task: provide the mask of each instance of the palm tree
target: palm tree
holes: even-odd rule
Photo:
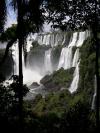
[[[17,11],[17,25],[16,36],[9,41],[6,48],[5,53],[3,60],[3,62],[4,62],[6,58],[10,47],[18,40],[19,54],[19,85],[18,89],[19,109],[18,107],[19,115],[20,124],[22,127],[23,115],[23,84],[23,72],[22,67],[22,49],[24,45],[25,39],[30,32],[38,32],[44,21],[44,18],[42,14],[43,10],[41,9],[40,8],[41,2],[43,2],[43,0],[10,0],[11,3],[10,3],[13,8],[13,9]],[[2,10],[2,13],[0,15],[1,20],[2,20],[0,24],[1,28],[2,29],[3,29],[5,20],[6,12],[6,4],[7,0],[0,0],[0,10]]]
[[[17,21],[18,25],[17,28],[16,37],[12,38],[13,39],[9,41],[5,51],[5,56],[4,54],[3,63],[6,58],[9,50],[9,49],[18,38],[19,44],[19,86],[18,91],[19,89],[18,93],[19,91],[18,95],[19,93],[19,110],[18,108],[19,112],[19,116],[20,120],[22,120],[22,107],[23,97],[22,93],[23,81],[22,64],[22,45],[24,44],[24,40],[23,37],[24,39],[23,32],[23,17],[21,12],[22,0],[16,0],[10,1],[14,4],[17,4],[18,8],[17,11],[18,9],[18,15],[17,19],[18,17]],[[5,23],[7,14],[6,13],[7,8],[6,5],[7,0],[0,0],[0,21],[1,19],[0,24],[0,32],[2,32],[4,28]],[[21,122],[23,121],[19,121]],[[15,9],[15,6],[14,7]]]

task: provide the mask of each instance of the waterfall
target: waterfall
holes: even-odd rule
[[[42,45],[43,39],[43,35],[38,35],[36,39],[37,42],[41,45]]]
[[[53,47],[55,43],[55,35],[53,33],[51,36],[51,47]]]
[[[37,66],[31,67],[31,69],[30,70],[28,66],[26,67],[25,68],[24,59],[24,54],[22,54],[23,64],[23,79],[24,83],[28,84],[28,85],[32,83],[33,82],[38,82],[39,84],[40,79],[45,75],[53,72],[53,66],[51,60],[52,49],[53,48],[56,48],[54,47],[60,45],[64,46],[64,44],[67,46],[62,48],[60,56],[58,65],[57,70],[61,68],[62,66],[64,69],[68,69],[72,67],[75,67],[75,70],[73,76],[73,80],[71,85],[69,89],[72,92],[76,91],[78,86],[79,74],[79,47],[81,47],[83,43],[83,42],[88,36],[89,35],[87,31],[83,31],[85,32],[75,32],[73,33],[71,38],[68,38],[66,33],[64,32],[57,32],[44,34],[40,34],[35,37],[35,38],[31,36],[32,37],[28,37],[27,42],[27,52],[29,52],[32,45],[31,45],[33,40],[38,41],[39,44],[41,45],[45,44],[46,45],[50,45],[52,47],[47,50],[42,50],[43,53],[45,51],[45,53],[40,55],[43,55],[42,61],[44,68],[44,75],[41,75],[40,72],[42,66]],[[19,75],[18,74],[19,63],[18,60],[18,45],[17,43],[12,47],[13,51],[13,57],[15,64],[14,68],[15,74]],[[75,52],[73,57],[73,47],[76,47],[76,51]],[[37,67],[37,69],[33,69],[36,67]],[[38,59],[35,60],[37,60],[36,62],[38,62]],[[68,44],[66,44],[67,43],[68,41]],[[35,64],[35,62],[33,63]]]
[[[46,41],[47,35],[44,35],[43,38],[43,43],[41,44],[46,44]]]
[[[77,63],[79,59],[79,48],[77,48],[75,52],[74,57],[72,63],[72,67],[76,67]]]
[[[94,78],[94,92],[92,101],[91,108],[93,111],[95,109],[95,105],[96,93],[97,86],[96,85],[96,75]]]
[[[72,93],[77,90],[79,81],[79,67],[80,61],[79,54],[79,49],[82,45],[85,39],[89,36],[89,32],[88,31],[80,32],[75,32],[71,35],[71,38],[69,37],[70,35],[67,34],[67,32],[59,32],[58,30],[58,32],[42,34],[36,34],[35,38],[33,35],[27,37],[27,44],[26,48],[29,56],[28,57],[31,57],[31,62],[30,64],[25,66],[24,59],[24,53],[22,52],[23,71],[23,82],[29,86],[34,82],[40,82],[41,78],[47,74],[51,74],[53,72],[54,68],[53,69],[55,61],[56,60],[51,60],[51,56],[53,59],[54,55],[50,55],[55,51],[52,52],[52,49],[56,49],[58,45],[59,48],[61,48],[61,54],[59,51],[60,56],[59,60],[56,56],[57,64],[59,65],[55,68],[59,69],[62,67],[65,69],[70,69],[71,67],[75,67],[75,70],[73,75],[73,79],[69,88],[69,91]],[[14,74],[17,75],[19,74],[19,59],[18,55],[19,55],[18,47],[18,43],[16,42],[12,47],[12,52],[14,63]],[[43,47],[40,46],[38,51],[38,46],[36,50],[30,51],[31,46],[32,48],[32,43],[33,41],[37,41],[40,45],[50,45],[51,47],[51,48],[43,46]],[[94,109],[96,93],[96,89],[95,88],[94,93],[91,108]],[[73,48],[77,48],[74,54],[73,56]],[[5,46],[0,44],[1,48]],[[63,45],[60,47],[59,46],[59,45]],[[37,89],[36,87],[35,94]],[[35,57],[35,53],[36,51],[36,55]],[[50,49],[46,50],[48,48]],[[40,52],[40,54],[37,53]],[[46,48],[44,49],[42,48]],[[30,58],[26,58],[28,59]],[[40,89],[39,90],[40,92]]]
[[[17,75],[19,74],[19,53],[18,46],[18,42],[17,42],[13,44],[12,48],[12,52],[14,63],[14,74]],[[27,39],[27,44],[26,48],[27,52],[29,52],[31,47],[33,46],[31,45],[33,40],[34,40],[36,35],[32,36],[34,35],[29,35]],[[22,49],[22,61],[24,71],[25,69],[25,64],[24,57],[24,53]]]
[[[52,72],[52,68],[51,57],[51,49],[45,51],[44,64],[45,72],[47,73],[51,73]]]
[[[64,34],[63,41],[62,40],[62,45],[65,45],[66,43],[66,34]]]
[[[66,69],[71,68],[72,64],[72,47],[68,48],[67,49],[67,53],[66,51],[65,58],[64,69]]]
[[[70,92],[72,93],[76,91],[78,87],[79,77],[79,62],[78,62],[76,67],[75,70],[73,77],[73,80],[69,89]]]
[[[76,32],[74,33],[73,34],[72,39],[69,45],[69,47],[72,47],[76,45],[78,33]]]
[[[48,45],[50,45],[50,36],[51,38],[50,34],[46,34],[48,35],[44,35],[43,40],[43,44]]]
[[[14,62],[14,75],[18,75],[19,73],[19,55],[18,46],[18,42],[17,42],[13,44],[12,49],[12,54]]]
[[[18,42],[17,42],[13,44],[12,48],[12,52],[14,63],[14,75],[19,75],[19,53]],[[22,62],[23,70],[25,70],[25,64],[24,57],[24,53],[22,49]]]
[[[62,49],[60,58],[58,66],[58,70],[59,69],[62,67],[65,69],[71,68],[72,64],[72,47],[68,48],[69,47],[66,47]]]
[[[55,37],[55,45],[53,46],[62,45],[63,39],[63,37],[61,33],[57,33]]]
[[[70,40],[68,47],[62,48],[62,49],[59,61],[58,68],[59,70],[62,66],[64,69],[72,68],[70,67],[75,67],[75,71],[73,76],[73,80],[69,89],[71,93],[77,90],[78,86],[79,78],[79,47],[81,47],[85,39],[89,36],[89,32],[87,31],[83,31],[85,32],[77,32],[73,33],[72,38]],[[72,50],[74,46],[76,46],[76,50],[72,59]]]
[[[81,47],[85,39],[85,32],[80,32],[79,35],[78,40],[76,45],[78,46],[76,47]]]
[[[89,35],[90,34],[89,31],[85,31],[83,32],[79,32],[79,37],[76,45],[77,47],[81,47],[84,41]]]
[[[32,42],[36,39],[37,35],[37,34],[32,35],[31,33],[27,38],[27,42],[26,40],[27,43],[26,48],[27,52],[29,52],[31,47],[32,47]]]
[[[64,67],[65,56],[67,49],[68,48],[62,48],[62,49],[59,61],[58,68],[59,69],[62,67]]]
[[[71,68],[72,66],[72,49],[74,45],[75,47],[77,39],[77,34],[79,33],[75,32],[77,33],[73,33],[73,35],[68,46],[69,47],[62,48],[61,55],[59,60],[58,69],[60,69],[62,67],[65,69]],[[74,60],[75,62],[77,57],[76,56],[79,56],[77,55],[78,51],[75,55],[75,59],[74,58],[73,65],[75,65]]]
[[[73,46],[75,46],[77,41],[77,35],[79,34],[77,32],[73,33],[73,35],[71,39],[69,44],[68,47],[63,48],[61,52],[61,56],[60,56],[59,64],[58,64],[58,70],[59,68],[63,67],[64,69],[67,69],[72,67],[72,48],[73,48]],[[77,57],[76,56],[78,56],[77,54],[78,54],[78,52],[76,53],[74,61],[76,61],[76,59]],[[73,62],[74,64],[73,65],[75,65],[75,62]],[[77,62],[76,63],[77,63]]]
[[[38,82],[38,84],[43,76],[41,75],[36,71],[29,69],[25,67],[24,54],[23,50],[22,52],[22,60],[23,74],[23,83],[28,85],[28,86],[32,84],[34,82]],[[14,63],[14,75],[19,75],[19,53],[18,46],[18,42],[16,42],[12,47],[12,52]]]
[[[54,32],[56,33],[42,34],[38,35],[36,39],[40,45],[44,45],[43,44],[47,45],[51,45],[51,47],[54,47],[58,45],[64,45],[66,40],[66,34],[62,32],[56,32],[58,33]]]

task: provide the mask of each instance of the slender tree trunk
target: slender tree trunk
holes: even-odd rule
[[[22,8],[21,9],[22,5],[22,0],[17,0],[18,4],[18,21],[17,19],[18,23],[18,39],[19,53],[19,89],[18,87],[19,91],[19,125],[20,123],[19,127],[20,125],[20,131],[22,129],[23,125],[23,71],[22,67],[23,69],[22,64],[22,48],[24,44],[23,28],[23,21]]]
[[[99,102],[100,104],[99,98],[100,100],[100,83],[99,70],[99,60],[98,62],[99,58],[99,46],[97,38],[96,39],[96,77],[97,81],[96,79],[97,83],[97,90],[96,95],[97,93],[96,100],[96,118],[97,132],[99,129],[100,124],[99,126],[100,123],[99,122],[99,104],[100,106]]]
[[[99,123],[100,125],[99,118],[99,110],[100,100],[99,102],[100,98],[100,83],[99,68],[99,50],[100,52],[99,47],[99,43],[97,35],[98,33],[98,25],[97,10],[97,0],[95,0],[95,17],[93,29],[93,33],[95,41],[96,51],[96,80],[97,84],[96,97],[96,122],[97,132],[99,132],[99,125],[100,127]]]
[[[96,53],[96,58],[95,67],[96,81],[97,86],[96,91],[96,123],[97,133],[100,125],[98,124],[100,124],[99,119],[99,113],[100,99],[100,82],[99,69],[99,53],[100,49],[99,51],[100,47],[99,49],[99,44],[97,36],[97,32],[96,29],[94,29],[93,34],[94,39],[95,39]]]

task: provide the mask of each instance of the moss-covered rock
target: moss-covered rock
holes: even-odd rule
[[[80,59],[81,57],[80,66],[80,72],[79,87],[79,91],[87,92],[87,95],[89,96],[90,102],[91,100],[91,96],[93,95],[94,91],[94,83],[95,67],[95,61],[96,57],[95,50],[94,42],[93,38],[89,37],[84,43],[80,49]]]
[[[62,88],[67,88],[68,89],[72,81],[73,77],[74,68],[69,69],[65,70],[62,68],[60,70],[56,71],[52,74],[51,75],[47,75],[40,81],[46,88],[46,90],[51,91],[57,91],[61,89]]]

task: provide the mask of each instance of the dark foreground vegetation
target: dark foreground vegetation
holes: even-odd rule
[[[95,111],[91,110],[91,106],[87,100],[87,96],[82,93],[78,94],[78,93],[72,95],[66,90],[65,90],[58,92],[49,94],[44,98],[43,99],[41,95],[37,95],[35,99],[30,101],[24,101],[23,116],[23,122],[21,127],[23,133],[32,133],[30,132],[39,133],[63,133],[67,132],[70,133],[77,132],[82,133],[86,132],[90,133],[95,132]],[[2,131],[2,132],[6,131],[13,132],[18,132],[20,129],[18,111],[18,98],[16,89],[17,83],[14,83],[8,87],[4,87],[2,84],[3,79],[2,81],[1,79],[0,88],[0,123]],[[25,86],[24,87],[24,95],[27,91],[27,90]]]

